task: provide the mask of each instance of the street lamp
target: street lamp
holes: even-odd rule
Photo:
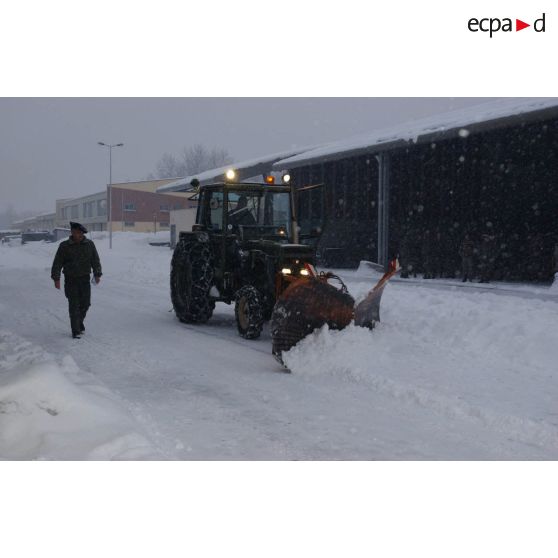
[[[107,144],[103,142],[96,142],[101,146],[107,147],[109,150],[109,177],[108,200],[108,207],[109,229],[109,248],[112,249],[112,147],[119,147],[124,145],[123,143],[113,144]]]

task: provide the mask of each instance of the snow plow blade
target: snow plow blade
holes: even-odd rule
[[[326,324],[331,329],[341,330],[355,320],[355,324],[372,329],[376,322],[380,320],[380,303],[382,294],[386,284],[399,270],[395,262],[391,268],[368,294],[364,300],[355,307],[355,302],[340,278],[330,273],[323,273],[318,276],[298,280],[290,285],[278,299],[271,318],[272,354],[283,365],[282,353],[289,350],[305,337]],[[328,283],[328,279],[337,279],[341,285],[340,289]]]
[[[372,329],[376,322],[380,322],[380,304],[382,295],[385,287],[390,279],[401,270],[395,259],[390,265],[390,270],[384,274],[375,286],[368,294],[356,307],[354,311],[354,317],[355,325]]]
[[[353,317],[354,299],[344,290],[331,285],[327,281],[326,276],[299,280],[288,287],[278,300],[274,308],[271,320],[272,352],[276,359],[282,364],[282,352],[287,351],[310,333],[326,324],[332,329],[342,329],[350,323]]]

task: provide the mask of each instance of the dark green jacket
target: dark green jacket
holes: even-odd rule
[[[102,271],[99,257],[95,245],[91,240],[84,238],[81,242],[77,243],[71,238],[60,243],[52,266],[51,277],[54,281],[60,280],[60,276],[62,269],[66,278],[72,278],[89,276],[92,268],[94,276],[99,277],[102,275]]]

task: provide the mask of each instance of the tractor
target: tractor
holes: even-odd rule
[[[270,319],[277,299],[293,281],[314,274],[315,248],[298,242],[298,228],[295,216],[295,192],[288,183],[276,184],[271,179],[268,183],[224,182],[201,186],[194,180],[191,186],[197,191],[198,203],[196,221],[191,232],[181,232],[172,257],[170,279],[171,297],[175,314],[182,323],[203,324],[211,318],[216,302],[235,303],[235,318],[239,334],[246,339],[257,339],[260,335],[264,322]]]

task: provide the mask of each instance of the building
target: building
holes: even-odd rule
[[[175,247],[181,231],[191,231],[196,221],[197,208],[197,204],[185,209],[171,210],[170,215],[170,243],[171,249]]]
[[[170,212],[174,210],[180,210],[194,207],[196,202],[190,200],[191,195],[179,192],[157,193],[158,188],[176,180],[176,179],[157,180],[112,184],[112,201],[113,207],[112,211],[113,231],[156,232],[162,230],[170,230]]]
[[[317,249],[325,265],[355,267],[361,259],[385,264],[394,255],[412,262],[419,270],[445,276],[455,275],[460,268],[459,246],[468,233],[480,251],[490,245],[493,277],[505,280],[549,280],[552,276],[552,253],[558,238],[558,98],[521,100],[507,99],[417,121],[316,148],[273,163],[274,170],[289,170],[296,187],[324,183],[323,194],[318,188],[300,196],[299,221],[304,228],[325,222]]]
[[[101,231],[107,229],[107,202],[106,191],[102,191],[97,193],[81,197],[60,200],[56,200],[56,213],[58,226],[69,226],[69,221],[74,221],[82,223],[90,231]]]
[[[169,230],[170,222],[169,216],[172,209],[184,209],[192,205],[186,194],[171,192],[167,194],[160,194],[156,192],[157,188],[177,179],[162,179],[119,183],[114,183],[111,188],[89,195],[71,199],[57,200],[56,205],[57,226],[68,226],[69,221],[76,221],[82,223],[90,231],[106,231],[109,227],[109,219],[110,207],[107,202],[110,189],[112,202],[112,231],[151,232],[165,230]]]
[[[50,231],[57,226],[56,213],[46,213],[14,222],[12,226],[20,231]]]

